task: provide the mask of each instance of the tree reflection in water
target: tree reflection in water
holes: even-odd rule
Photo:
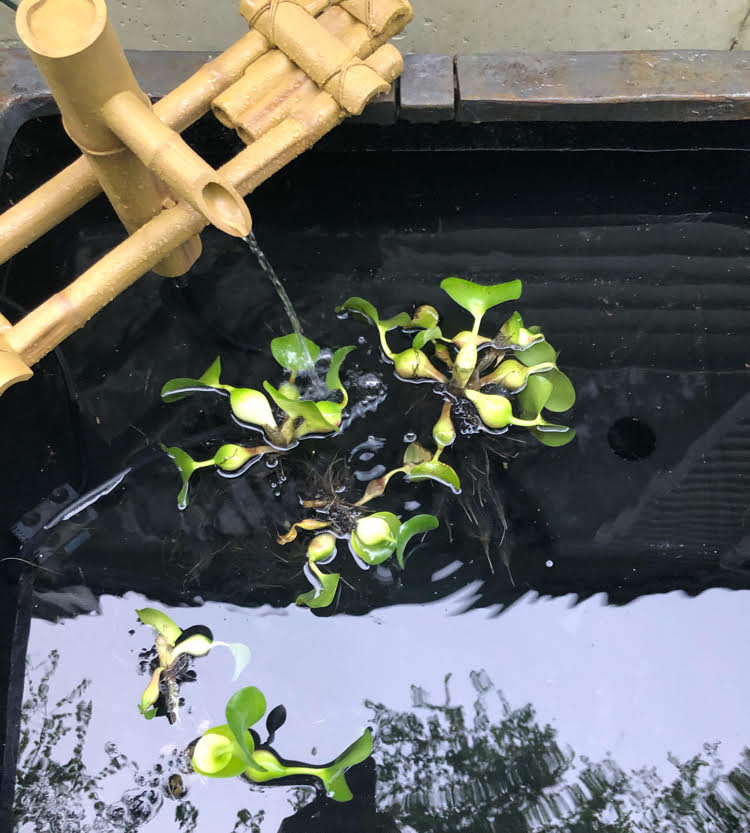
[[[450,674],[445,679],[445,700],[440,706],[427,701],[424,690],[412,686],[413,711],[395,711],[380,703],[370,703],[377,727],[377,793],[379,809],[389,811],[405,833],[469,831],[475,833],[638,833],[745,833],[750,830],[750,749],[744,749],[740,762],[728,773],[718,755],[718,744],[704,744],[702,752],[683,762],[668,756],[676,775],[668,782],[651,766],[626,773],[611,757],[596,763],[560,746],[554,728],[540,725],[531,704],[514,709],[483,671],[470,675],[477,693],[472,716],[467,717],[463,706],[450,705]],[[492,719],[492,699],[499,708],[500,719]]]
[[[279,833],[399,833],[651,833],[750,833],[750,749],[745,749],[738,764],[728,772],[718,754],[718,744],[705,744],[701,752],[684,762],[669,756],[675,774],[668,780],[653,766],[627,772],[609,757],[596,763],[559,744],[556,729],[539,724],[532,704],[514,709],[483,671],[470,675],[476,694],[470,716],[462,705],[451,705],[449,674],[443,704],[430,703],[424,690],[412,686],[413,709],[398,712],[381,703],[366,702],[378,731],[374,757],[351,770],[349,780],[356,797],[347,804],[336,803],[319,794],[302,806],[310,792],[304,788],[290,792],[294,813],[279,827]],[[60,658],[54,650],[46,662],[29,669],[22,719],[14,814],[17,833],[107,833],[120,830],[132,833],[160,814],[159,829],[228,833],[268,833],[264,810],[238,810],[233,830],[215,830],[188,797],[190,771],[180,750],[164,756],[146,772],[108,743],[108,764],[96,773],[87,772],[82,757],[93,706],[87,697],[88,679],[53,704],[49,702],[50,681]],[[128,785],[118,800],[108,804],[102,796],[124,780]],[[262,802],[262,796],[252,791],[253,802]],[[171,804],[172,825],[165,818]]]

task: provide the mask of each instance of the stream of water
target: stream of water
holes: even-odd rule
[[[272,283],[278,294],[294,332],[298,339],[305,363],[305,369],[314,385],[318,381],[313,360],[309,352],[299,320],[290,298],[283,284],[265,254],[259,246],[255,234],[251,232],[243,240],[257,259],[259,266]]]

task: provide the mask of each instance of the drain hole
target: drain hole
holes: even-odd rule
[[[650,427],[639,419],[632,417],[628,417],[617,420],[608,431],[608,441],[611,449],[618,456],[627,461],[636,461],[644,459],[651,455],[655,448],[656,440],[654,433]]]

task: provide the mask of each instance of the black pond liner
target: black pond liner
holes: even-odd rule
[[[687,528],[674,514],[659,517],[658,498],[692,483],[691,460],[721,453],[722,430],[743,429],[748,373],[727,373],[746,368],[750,297],[746,124],[515,123],[466,125],[444,124],[344,125],[262,187],[250,200],[257,237],[286,283],[309,332],[337,325],[331,308],[351,293],[394,307],[402,301],[440,302],[437,280],[447,274],[526,281],[518,307],[549,330],[580,396],[574,415],[580,440],[559,452],[536,449],[513,464],[517,502],[508,509],[521,528],[534,509],[546,519],[523,544],[537,553],[529,564],[513,565],[516,587],[508,581],[501,564],[476,605],[509,605],[530,588],[549,595],[608,593],[614,605],[654,592],[750,587],[743,528],[734,516],[706,529]],[[239,244],[209,230],[195,274],[177,282],[144,278],[38,365],[34,378],[2,396],[4,493],[0,504],[2,553],[22,559],[46,545],[57,569],[80,572],[95,593],[136,589],[167,604],[185,600],[166,573],[150,572],[125,544],[108,549],[105,570],[88,554],[84,518],[55,541],[33,533],[72,493],[81,494],[133,462],[138,484],[157,482],[151,516],[134,518],[158,539],[174,522],[175,479],[168,465],[144,458],[144,431],[210,436],[210,422],[198,406],[174,407],[170,426],[154,416],[160,384],[189,358],[198,370],[220,351],[228,368],[263,367],[262,348],[283,326],[271,289],[254,280],[252,302],[225,313],[248,286]],[[0,310],[12,319],[69,281],[123,237],[113,213],[101,197],[0,268]],[[32,577],[21,561],[7,561],[0,572],[0,607],[5,637],[0,644],[0,701],[2,758],[0,828],[9,829],[25,656],[32,606]],[[44,117],[23,125],[9,152],[1,193],[3,207],[28,192],[76,156],[56,117]],[[185,134],[210,161],[225,159],[238,148],[230,135],[206,118]],[[363,613],[380,605],[421,600],[429,572],[415,576],[392,597],[388,588],[350,600],[347,612]],[[257,587],[249,597],[236,596],[218,575],[216,595],[239,604],[289,604],[300,588],[291,585],[282,593]],[[682,560],[665,565],[653,542],[665,535],[689,548]],[[450,574],[435,591],[447,595],[485,567],[482,555],[469,570]],[[194,494],[211,508],[215,497],[207,476]],[[570,496],[581,482],[594,489],[584,507]],[[677,388],[697,372],[702,377],[686,399]],[[224,519],[227,530],[251,522],[235,513]],[[114,492],[93,511],[117,512]],[[544,552],[553,552],[559,570],[545,570]],[[671,484],[656,476],[666,470],[676,474]],[[173,350],[160,339],[166,330],[174,339]],[[328,276],[308,293],[314,275]],[[347,333],[373,334],[349,324]]]

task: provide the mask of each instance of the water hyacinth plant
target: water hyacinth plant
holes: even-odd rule
[[[283,760],[271,746],[276,732],[286,721],[286,711],[283,706],[278,706],[269,712],[266,722],[268,737],[263,744],[257,732],[251,728],[262,718],[266,711],[266,698],[257,687],[246,687],[236,692],[227,703],[225,713],[227,723],[207,730],[195,744],[192,755],[192,766],[197,773],[214,778],[229,778],[241,776],[256,784],[288,779],[313,777],[317,780],[330,798],[339,802],[348,801],[353,797],[345,776],[348,769],[370,757],[373,746],[372,732],[368,729],[331,763],[321,766]]]
[[[339,431],[349,396],[340,379],[341,364],[354,346],[341,347],[333,353],[325,377],[325,383],[319,390],[313,386],[313,398],[304,398],[302,389],[297,383],[299,375],[307,371],[310,358],[315,364],[321,353],[320,347],[310,340],[293,333],[271,340],[271,354],[289,377],[276,388],[268,380],[262,383],[263,390],[229,385],[221,382],[221,361],[218,357],[199,378],[174,378],[163,385],[161,396],[165,402],[174,402],[197,392],[206,392],[228,398],[232,416],[243,427],[260,432],[265,442],[251,446],[223,444],[211,458],[197,462],[181,448],[162,446],[180,472],[182,484],[178,497],[178,505],[181,510],[187,506],[189,482],[195,471],[202,468],[216,468],[226,475],[240,473],[265,455],[282,453],[294,447],[304,438],[332,434]]]
[[[525,428],[542,444],[553,447],[565,445],[576,435],[572,428],[549,421],[543,412],[557,413],[569,410],[576,400],[573,385],[557,365],[558,355],[538,326],[525,327],[520,314],[515,311],[493,336],[481,335],[480,328],[485,314],[494,306],[520,298],[522,286],[519,280],[487,286],[451,276],[441,282],[441,289],[472,316],[472,328],[446,338],[439,325],[440,315],[430,304],[419,307],[412,316],[404,312],[383,321],[373,305],[358,296],[350,298],[337,308],[338,313],[359,313],[376,326],[384,355],[391,362],[398,377],[411,382],[425,382],[437,385],[445,401],[440,416],[433,429],[434,453],[416,444],[402,466],[370,484],[373,493],[381,494],[392,474],[402,472],[411,480],[430,478],[446,484],[456,492],[461,488],[453,468],[439,459],[444,449],[452,444],[456,435],[451,413],[453,405],[460,400],[471,401],[484,430],[500,434],[515,426]],[[394,353],[386,334],[396,328],[413,334],[411,347]]]
[[[314,589],[297,597],[296,604],[313,608],[325,608],[333,602],[339,584],[340,574],[323,572],[320,567],[332,561],[337,555],[337,538],[346,539],[351,552],[363,564],[369,567],[384,563],[395,554],[400,567],[404,569],[406,547],[413,537],[437,528],[439,524],[438,518],[430,514],[419,514],[402,523],[394,513],[386,511],[365,514],[357,508],[363,503],[337,506],[336,517],[325,518],[326,508],[323,501],[303,501],[304,506],[322,511],[322,516],[304,519],[293,524],[287,533],[278,537],[278,542],[283,545],[295,540],[299,530],[314,531],[324,529],[333,530],[315,534],[308,546],[305,573]]]
[[[143,608],[135,611],[141,622],[153,628],[155,634],[154,645],[157,657],[149,683],[143,693],[139,705],[139,710],[147,720],[163,714],[172,724],[177,720],[180,682],[186,680],[191,658],[206,656],[212,648],[220,646],[228,648],[233,656],[235,664],[233,680],[237,678],[250,661],[250,649],[242,643],[227,643],[214,640],[210,629],[201,625],[195,625],[183,630],[171,618],[161,611],[151,608]]]

